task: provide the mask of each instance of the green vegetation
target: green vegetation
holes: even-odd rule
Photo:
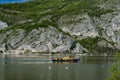
[[[2,56],[3,51],[1,49],[0,52],[0,56]]]
[[[116,53],[115,58],[116,59],[115,63],[112,67],[111,70],[111,74],[112,74],[110,78],[107,80],[120,80],[120,52],[118,53]]]
[[[70,15],[81,14],[86,13],[91,16],[95,16],[99,17],[100,15],[113,12],[113,10],[111,9],[103,9],[95,5],[103,3],[107,0],[87,0],[89,1],[83,0],[33,0],[33,1],[22,3],[6,4],[1,4],[0,7],[0,20],[2,20],[6,22],[6,21],[11,25],[23,20],[30,19],[34,20],[32,21],[36,21],[38,20],[42,17],[48,15],[53,15],[52,20],[56,21],[60,16],[65,15]]]
[[[118,51],[117,49],[113,49],[105,46],[100,46],[99,47],[98,42],[103,41],[104,41],[112,45],[116,44],[115,43],[108,41],[104,38],[102,38],[97,36],[93,38],[89,37],[85,38],[81,40],[75,40],[78,42],[84,47],[88,49],[90,52],[100,54],[98,53],[102,54],[100,53],[106,53],[110,55],[114,55],[112,54]]]
[[[47,28],[49,26],[44,24],[39,23],[33,24],[25,23],[27,24],[18,24],[20,25],[17,24],[10,27],[3,29],[5,30],[0,30],[0,33],[3,33],[9,30],[17,31],[15,30],[19,29],[23,29],[27,31],[25,32],[29,32],[34,29],[39,29],[37,28],[42,27]]]
[[[57,22],[55,21],[59,20],[57,19],[63,15],[74,15],[86,13],[92,17],[93,16],[99,17],[100,15],[112,12],[114,10],[108,9],[102,9],[96,6],[98,4],[104,3],[107,0],[87,0],[89,1],[83,0],[33,0],[28,2],[22,3],[6,4],[1,4],[0,7],[0,20],[7,22],[11,27],[8,28],[1,31],[0,32],[0,33],[13,29],[19,29],[19,28],[27,30],[28,32],[34,28],[43,27],[47,27],[48,25],[57,26]],[[41,22],[43,23],[39,23],[40,18],[43,17],[48,16],[46,15],[51,15],[52,17],[50,18],[51,22],[47,20],[43,21]],[[32,22],[26,22],[28,21],[26,20],[32,20]],[[21,21],[26,21],[25,22],[20,24]],[[31,23],[36,23],[33,25],[29,24]]]
[[[58,28],[60,30],[57,26],[57,22],[56,21],[63,15],[72,15],[83,14],[85,13],[91,16],[92,17],[94,16],[99,17],[100,15],[113,12],[113,10],[111,9],[104,9],[97,6],[98,5],[106,2],[106,0],[88,0],[89,1],[83,0],[33,0],[28,2],[22,3],[6,4],[0,4],[0,20],[7,22],[11,27],[8,28],[4,30],[0,31],[0,33],[13,29],[19,29],[19,28],[27,30],[28,32],[33,29],[35,28],[42,27],[48,27],[46,26],[51,25]],[[47,16],[47,15],[51,15],[52,17],[49,19],[52,21],[45,20],[40,23],[39,22],[40,18]],[[24,21],[24,23],[19,23],[22,21]],[[29,22],[30,19],[33,22]],[[35,23],[33,26],[32,23]],[[110,0],[107,0],[108,1]]]
[[[31,52],[30,50],[26,50],[24,53],[24,55],[28,56],[29,54],[30,56]]]
[[[87,0],[89,1],[83,0],[33,0],[28,2],[22,3],[4,4],[0,4],[0,20],[4,21],[8,23],[10,27],[3,29],[5,30],[0,30],[0,34],[3,33],[8,32],[6,31],[12,30],[14,32],[18,29],[24,29],[26,32],[26,36],[31,30],[36,29],[40,29],[38,28],[43,27],[47,28],[50,25],[54,27],[60,31],[61,32],[65,34],[70,36],[70,34],[66,32],[63,32],[59,27],[57,22],[60,17],[64,15],[74,15],[83,14],[87,14],[91,17],[99,17],[104,14],[111,13],[114,11],[113,9],[109,8],[102,8],[97,5],[101,5],[103,3],[108,3],[106,2],[111,0]],[[90,50],[94,49],[97,45],[98,41],[103,40],[102,38],[98,37],[92,38],[88,37],[88,38],[77,41],[80,43],[86,48]],[[102,28],[98,28],[99,33],[102,33],[103,29]],[[40,19],[45,17],[48,16],[52,16],[47,18],[41,21]],[[70,23],[74,23],[76,22],[71,20],[67,22]],[[7,42],[7,39],[6,40]]]
[[[99,37],[97,37],[93,38],[90,37],[77,41],[86,48],[90,50],[91,50],[96,47],[98,42],[103,39]]]

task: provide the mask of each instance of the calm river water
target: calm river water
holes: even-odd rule
[[[106,78],[110,75],[109,70],[110,66],[111,68],[112,62],[104,57],[104,58],[101,59],[103,60],[89,60],[93,58],[89,58],[89,59],[84,57],[83,59],[84,60],[79,63],[52,63],[48,61],[48,63],[44,62],[46,63],[39,63],[39,61],[32,62],[30,61],[18,61],[18,62],[16,61],[12,63],[7,63],[6,65],[3,61],[3,59],[0,63],[0,80],[106,80]]]

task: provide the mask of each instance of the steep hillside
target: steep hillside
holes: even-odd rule
[[[1,22],[0,29],[0,50],[4,51],[19,50],[29,50],[33,52],[64,52],[69,51],[74,52],[85,53],[87,52],[95,54],[98,53],[102,54],[103,53],[112,54],[120,49],[120,1],[118,0],[110,1],[112,0],[87,0],[89,1],[83,0],[34,0],[36,1],[32,1],[23,3],[5,4],[1,4],[0,7],[0,18]],[[5,25],[1,25],[5,22],[8,23]]]

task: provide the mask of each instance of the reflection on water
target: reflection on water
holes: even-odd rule
[[[79,63],[71,63],[67,62],[61,63],[52,63],[51,60],[41,60],[38,58],[10,58],[9,60],[5,61],[4,58],[0,58],[0,80],[106,80],[106,79],[109,75],[109,69],[112,64],[113,60],[112,58],[104,57],[81,57],[81,62]],[[7,61],[7,64],[3,64],[6,63]]]
[[[45,56],[47,55],[36,56],[32,57],[34,56],[29,57],[31,56],[25,57],[27,56],[14,57],[16,56],[5,55],[7,56],[1,57],[0,58],[0,63],[6,63],[4,64],[13,63],[22,63],[23,65],[23,63],[27,64],[31,64],[38,63],[36,64],[41,63],[39,64],[44,63],[42,64],[47,63],[52,63],[53,61],[52,60],[52,56],[49,55]],[[113,56],[81,56],[80,59],[80,61],[75,61],[77,62],[72,61],[65,62],[59,61],[54,63],[73,63],[74,62],[74,63],[89,64],[110,64],[114,62],[114,60]]]
[[[105,80],[109,74],[108,71],[108,67],[109,69],[110,65],[106,65],[105,63],[104,65],[96,64],[98,65],[94,64],[80,64],[72,63],[74,64],[70,63],[72,64],[6,64],[0,65],[0,80]],[[50,68],[51,66],[51,70]]]

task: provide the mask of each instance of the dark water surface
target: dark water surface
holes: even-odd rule
[[[109,60],[105,58],[105,60],[103,57],[98,60],[93,60],[93,58],[89,57],[91,58],[85,58],[79,63],[51,63],[49,60],[47,64],[47,60],[45,63],[41,63],[41,61],[36,61],[35,59],[35,62],[31,60],[21,61],[18,60],[18,63],[17,61],[13,62],[10,62],[6,64],[2,61],[1,63],[0,61],[0,80],[106,80],[109,75],[110,75],[109,70],[112,64],[113,63]]]
[[[61,64],[0,64],[0,80],[106,80],[106,79],[109,75],[108,69],[109,69],[111,65],[107,64],[80,64],[76,63],[66,64],[59,63]]]

